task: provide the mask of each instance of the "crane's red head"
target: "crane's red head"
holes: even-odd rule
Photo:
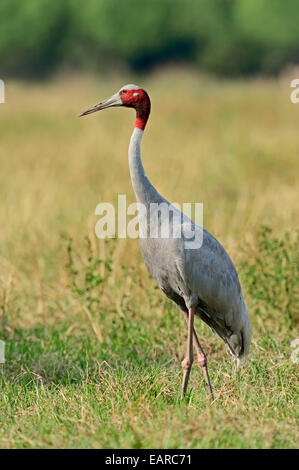
[[[141,88],[135,85],[130,84],[123,87],[117,93],[113,95],[109,98],[88,109],[79,116],[87,115],[97,111],[111,107],[122,106],[128,107],[136,109],[136,119],[135,126],[143,130],[144,130],[146,124],[150,113],[150,108],[151,106],[149,97],[147,93]]]

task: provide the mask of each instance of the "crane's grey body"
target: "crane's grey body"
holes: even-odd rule
[[[167,238],[150,238],[149,233],[149,218],[141,215],[139,218],[140,232],[148,236],[140,238],[140,246],[144,261],[149,272],[153,277],[162,291],[184,311],[188,311],[191,307],[196,307],[196,314],[216,332],[225,342],[234,358],[241,359],[248,354],[251,337],[251,326],[248,311],[242,293],[237,273],[233,263],[223,247],[210,233],[191,222],[186,215],[182,214],[180,224],[191,223],[193,230],[202,231],[202,244],[200,248],[187,249],[184,237],[178,238],[171,237]],[[129,163],[132,182],[137,201],[145,206],[149,212],[150,204],[170,203],[157,192],[146,176],[142,164],[140,154],[140,147],[143,131],[135,127],[131,140],[129,150]],[[170,218],[159,220],[160,225],[171,222]],[[162,231],[161,225],[158,232]]]

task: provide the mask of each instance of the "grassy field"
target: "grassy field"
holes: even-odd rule
[[[291,361],[291,341],[298,337],[298,307],[295,303],[298,208],[299,105],[291,104],[289,81],[216,81],[171,68],[145,79],[109,77],[98,81],[89,77],[60,77],[48,83],[6,83],[6,104],[0,105],[0,221],[0,338],[6,341],[6,363],[2,366],[0,404],[0,448],[60,447],[117,448],[291,448],[298,445],[298,395],[296,391],[298,366]],[[134,119],[133,110],[114,109],[79,120],[77,114],[132,80],[147,88],[152,100],[152,113],[143,142],[143,161],[148,175],[155,186],[171,201],[204,201],[204,226],[219,239],[237,265],[253,325],[253,339],[250,357],[238,376],[222,342],[196,319],[196,328],[208,355],[211,379],[214,386],[215,401],[211,406],[200,368],[194,364],[187,398],[180,400],[181,364],[185,350],[186,326],[177,308],[163,296],[147,273],[142,261],[137,240],[98,240],[94,234],[96,204],[103,201],[116,203],[118,194],[127,194],[128,203],[134,202],[127,162],[127,149]]]

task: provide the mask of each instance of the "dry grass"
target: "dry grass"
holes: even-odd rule
[[[2,381],[0,447],[296,447],[296,365],[290,362],[290,341],[297,336],[293,293],[296,238],[294,232],[298,224],[298,127],[299,107],[289,101],[289,83],[263,80],[231,82],[215,82],[188,72],[174,69],[158,73],[145,80],[135,79],[149,91],[152,101],[152,113],[143,143],[144,166],[154,185],[171,201],[204,201],[204,225],[222,242],[240,269],[243,288],[253,321],[253,344],[251,358],[241,377],[237,378],[221,342],[210,334],[204,324],[197,327],[210,358],[210,366],[217,402],[210,406],[198,371],[194,368],[189,396],[181,402],[178,396],[185,336],[184,323],[175,307],[164,298],[146,272],[136,240],[111,240],[105,243],[94,238],[95,208],[100,201],[116,202],[118,194],[127,194],[128,203],[134,200],[127,163],[127,148],[134,117],[130,110],[112,110],[78,120],[78,113],[133,79],[112,77],[98,81],[85,77],[63,77],[50,83],[6,83],[7,103],[1,106],[0,145],[0,217],[2,224],[0,235],[0,281],[2,336],[7,342],[7,358]],[[84,275],[91,271],[103,280],[92,292],[98,303],[90,310]],[[69,262],[67,247],[79,272],[77,277],[65,266]],[[78,277],[83,287],[82,295],[69,286]],[[273,232],[260,235],[260,225],[267,225]],[[98,256],[106,263],[90,266]],[[275,238],[284,241],[276,247]],[[86,236],[90,239],[86,252]]]

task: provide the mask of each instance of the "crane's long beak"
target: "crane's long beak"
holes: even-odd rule
[[[95,112],[101,110],[106,109],[110,107],[122,106],[124,104],[123,103],[118,92],[109,98],[104,100],[97,104],[92,107],[89,108],[81,114],[80,113],[79,117],[87,115]]]

